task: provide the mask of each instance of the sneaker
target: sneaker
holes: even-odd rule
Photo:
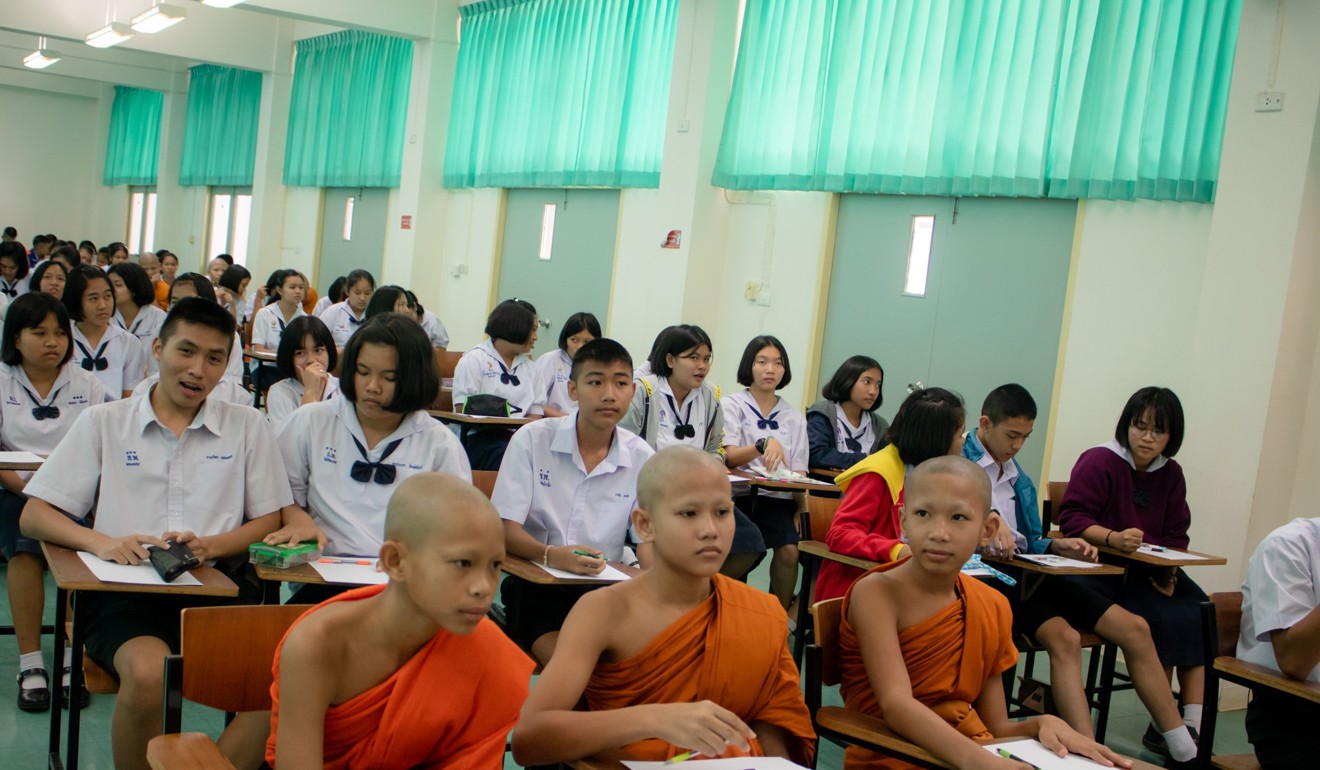
[[[32,668],[22,671],[18,676],[19,690],[17,698],[18,706],[20,710],[31,712],[41,712],[50,709],[49,673],[43,668]],[[46,684],[37,688],[22,688],[22,681],[29,676],[42,676]]]

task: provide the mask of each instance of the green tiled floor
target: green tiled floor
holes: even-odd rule
[[[11,636],[0,637],[0,696],[7,705],[0,706],[0,767],[18,769],[45,767],[49,736],[49,713],[32,714],[20,712],[15,705],[17,664],[17,649]],[[1134,692],[1126,691],[1114,695],[1107,744],[1121,753],[1158,763],[1160,759],[1142,750],[1140,740],[1149,719]],[[93,696],[91,706],[83,712],[80,767],[92,770],[105,770],[112,767],[109,738],[114,696]],[[1221,713],[1216,746],[1220,753],[1244,753],[1250,751],[1243,725],[1244,711]],[[223,725],[222,714],[213,710],[185,704],[184,729],[218,735]],[[833,770],[842,767],[843,751],[825,741],[821,746],[818,767]],[[48,581],[46,623],[54,622],[54,590]],[[751,583],[763,589],[768,585],[768,574],[764,566],[752,575]],[[0,600],[0,625],[9,625],[8,602]],[[841,704],[836,691],[826,693],[826,704]],[[48,666],[52,661],[50,637],[46,637],[44,648]],[[1047,677],[1046,666],[1041,662],[1037,664],[1038,679]],[[505,768],[517,768],[511,759],[506,759]],[[4,566],[0,564],[0,584],[4,577]]]

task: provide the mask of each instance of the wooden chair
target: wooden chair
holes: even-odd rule
[[[843,745],[856,745],[927,768],[946,768],[950,767],[920,747],[896,736],[878,719],[846,708],[821,706],[822,688],[838,684],[841,680],[839,665],[839,628],[842,617],[843,598],[837,598],[816,603],[813,607],[815,642],[806,648],[805,698],[817,735]]]
[[[801,517],[799,524],[801,539],[799,546],[799,561],[803,572],[794,637],[793,652],[795,662],[801,666],[803,652],[811,634],[810,609],[812,605],[815,578],[818,573],[822,559],[829,557],[824,555],[832,553],[825,544],[815,538],[824,538],[830,527],[835,514],[841,502],[841,498],[808,493],[807,498],[808,507]]]
[[[1052,481],[1047,483],[1047,495],[1042,501],[1042,519],[1043,527],[1042,532],[1048,534],[1053,528],[1057,504],[1062,500],[1069,482]]]
[[[272,665],[275,649],[293,622],[310,608],[305,605],[253,605],[245,606],[185,608],[181,617],[181,655],[166,656],[164,693],[165,709],[163,735],[153,738],[148,744],[147,759],[153,770],[209,768],[233,768],[209,737],[201,733],[181,733],[182,701],[186,699],[233,714],[239,712],[266,711],[271,708]],[[235,647],[235,639],[241,639],[241,645]]]
[[[475,470],[471,472],[472,474],[472,483],[489,498],[492,496],[498,474],[498,471],[480,470]]]
[[[430,410],[453,411],[452,390],[446,390],[443,386],[444,379],[452,379],[458,362],[463,353],[437,348],[433,348],[434,364],[442,384],[441,389],[435,402],[431,405]]]

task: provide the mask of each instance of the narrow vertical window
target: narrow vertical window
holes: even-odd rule
[[[552,258],[552,250],[556,212],[556,204],[545,204],[543,211],[539,256],[539,260],[548,261]]]
[[[231,203],[232,196],[228,194],[215,194],[212,199],[211,220],[211,232],[209,242],[209,259],[229,251],[229,230]]]
[[[931,215],[919,215],[913,217],[909,252],[903,293],[907,296],[925,297],[926,292],[935,216]]]
[[[232,226],[231,231],[231,252],[236,264],[246,264],[246,255],[249,235],[252,198],[251,194],[236,194],[234,197]]]
[[[142,224],[145,194],[141,192],[132,192],[130,197],[129,232],[128,247],[131,253],[139,253],[141,248],[142,230]]]
[[[351,241],[352,237],[353,222],[353,218],[355,202],[355,197],[346,197],[344,214],[343,237],[343,241]]]
[[[146,192],[145,197],[145,212],[140,253],[154,252],[154,231],[156,215],[157,196],[156,192]]]

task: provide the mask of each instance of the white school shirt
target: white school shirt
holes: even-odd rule
[[[286,325],[293,320],[306,314],[300,304],[296,308],[293,318],[286,321],[277,301],[267,305],[258,310],[253,320],[251,341],[251,345],[261,345],[273,351],[277,350]]]
[[[27,451],[46,457],[55,449],[81,413],[91,406],[105,402],[105,390],[96,378],[70,362],[62,366],[50,390],[44,399],[39,395],[21,364],[13,366],[0,364],[0,448],[6,451]],[[34,415],[34,409],[39,406],[53,406],[59,410],[59,416],[37,420]],[[31,477],[31,471],[19,471],[18,475],[25,480]]]
[[[405,416],[397,429],[367,452],[369,462],[382,462],[397,469],[393,485],[354,481],[349,474],[354,463],[364,459],[353,440],[367,446],[353,403],[341,397],[296,409],[278,428],[278,442],[295,502],[306,510],[327,535],[326,555],[375,557],[383,541],[386,508],[393,491],[407,478],[422,472],[442,471],[471,482],[471,472],[465,450],[448,428],[421,409]],[[387,448],[395,441],[401,442],[387,458],[382,458]]]
[[[480,394],[489,394],[507,399],[510,405],[511,416],[520,417],[543,414],[547,389],[541,381],[535,361],[525,353],[517,355],[507,373],[518,380],[518,384],[502,382],[501,375],[505,373],[503,359],[489,339],[463,354],[456,366],[452,395],[453,402],[458,411],[469,396]]]
[[[73,323],[73,363],[84,368],[83,361],[104,357],[108,366],[103,370],[93,369],[89,371],[100,381],[105,389],[107,401],[122,399],[124,391],[132,391],[146,376],[146,363],[143,353],[143,346],[139,339],[111,321],[107,327],[97,347],[92,347],[77,325]]]
[[[303,383],[296,378],[286,378],[276,383],[269,388],[266,399],[266,414],[272,424],[278,427],[295,410],[301,407],[305,389]],[[333,375],[329,374],[322,401],[331,400],[340,393],[339,379]]]
[[[615,427],[613,442],[605,458],[588,474],[585,469],[577,440],[576,413],[564,417],[543,419],[525,425],[514,434],[507,447],[491,499],[501,518],[521,524],[528,534],[547,545],[583,544],[600,549],[608,560],[617,561],[622,557],[636,495],[636,479],[644,462],[655,452],[635,434]]]
[[[139,340],[146,366],[146,371],[148,375],[158,372],[158,363],[151,353],[151,347],[155,338],[159,336],[159,331],[168,313],[153,304],[141,307],[131,326],[125,324],[122,314],[116,310],[112,320],[121,328],[126,330]]]
[[[10,302],[29,291],[29,284],[31,273],[30,271],[28,275],[22,278],[18,278],[11,282],[0,276],[0,295]]]
[[[670,446],[689,445],[705,451],[707,443],[707,413],[709,409],[707,402],[708,395],[713,398],[713,390],[709,394],[703,386],[691,390],[682,404],[674,400],[672,406],[673,393],[666,377],[657,377],[657,386],[652,398],[657,407],[656,444],[654,448],[658,451]],[[685,422],[691,424],[694,429],[694,436],[680,440],[676,437],[674,431],[678,425]],[[643,389],[639,383],[638,390]]]
[[[312,314],[318,317],[328,308],[333,304],[328,295],[319,298],[314,307]]]
[[[365,310],[361,317],[355,316],[350,306],[344,301],[332,305],[322,312],[319,317],[329,329],[337,347],[341,348],[345,347],[350,337],[365,321]]]
[[[441,321],[434,313],[429,310],[425,310],[423,314],[422,326],[424,331],[426,331],[433,347],[437,347],[448,348],[450,340],[449,334]]]
[[[724,446],[741,447],[751,445],[761,438],[776,438],[783,448],[785,465],[788,470],[804,472],[809,468],[809,448],[805,416],[780,397],[768,414],[758,416],[756,402],[749,389],[724,396],[720,402],[724,423]],[[741,470],[760,473],[765,471],[763,458],[759,457],[741,466]],[[760,494],[773,497],[792,498],[792,492],[763,490]],[[776,423],[778,427],[758,427],[762,419]]]
[[[577,402],[569,396],[567,387],[571,374],[572,360],[563,349],[556,349],[540,356],[536,361],[539,376],[547,388],[546,406],[554,408],[566,414],[577,410]]]
[[[860,428],[850,424],[842,407],[836,403],[836,423],[835,428],[836,450],[842,452],[859,452],[866,453],[875,442],[875,438],[869,413],[863,411],[860,417],[861,424]],[[856,449],[849,447],[847,441],[850,437],[856,440],[860,446]]]
[[[1293,627],[1320,604],[1320,518],[1297,518],[1268,535],[1259,545],[1249,561],[1246,579],[1243,585],[1243,605],[1237,657],[1273,669],[1279,668],[1270,637],[1271,632]],[[1320,664],[1307,675],[1307,681],[1320,683]]]
[[[1018,530],[1015,482],[1018,475],[1017,463],[1010,461],[1005,463],[1001,474],[1000,465],[982,444],[982,457],[975,462],[987,473],[991,488],[992,507],[1000,514],[1001,520],[1012,532],[1017,550],[1024,553],[1028,550],[1026,536]],[[980,441],[973,436],[979,446]]]
[[[158,535],[168,531],[191,531],[201,537],[234,531],[246,521],[275,512],[292,502],[282,459],[268,424],[258,411],[208,398],[189,427],[178,437],[158,421],[149,395],[89,407],[79,418],[26,487],[26,493],[81,519],[96,505],[95,530],[113,537],[140,534]]]
[[[243,406],[252,407],[254,402],[253,394],[240,384],[235,383],[222,377],[208,398],[217,399],[230,403]],[[147,377],[133,389],[132,396],[136,397],[148,394],[155,385],[159,382],[160,376],[158,372]]]

